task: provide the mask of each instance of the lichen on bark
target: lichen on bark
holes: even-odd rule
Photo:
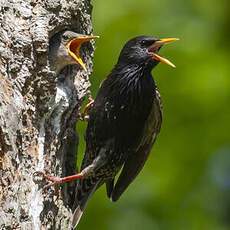
[[[66,67],[57,77],[50,69],[48,58],[49,39],[57,32],[66,29],[85,34],[92,34],[91,15],[92,8],[90,1],[76,0],[48,0],[44,1],[30,0],[1,0],[0,5],[0,87],[0,214],[0,229],[68,229],[70,225],[71,214],[71,203],[73,202],[74,184],[64,185],[58,195],[52,192],[43,193],[40,185],[35,184],[33,180],[33,173],[38,170],[46,171],[59,176],[69,175],[75,172],[77,137],[75,130],[78,112],[83,98],[87,93],[90,85],[88,77],[92,69],[92,62],[93,46],[89,44],[83,47],[82,54],[84,60],[87,65],[87,73],[77,66]]]

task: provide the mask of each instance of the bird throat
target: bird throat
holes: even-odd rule
[[[156,88],[154,80],[149,69],[145,68],[136,65],[134,66],[129,66],[121,68],[115,68],[115,72],[111,73],[116,75],[113,77],[117,79],[114,82],[117,95],[119,94],[118,98],[120,98],[121,102],[119,103],[123,102],[133,110],[146,109],[151,105],[154,98],[154,93]]]

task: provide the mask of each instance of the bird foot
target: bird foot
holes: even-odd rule
[[[81,111],[79,114],[79,119],[83,121],[88,121],[89,119],[89,114],[88,114],[90,109],[92,108],[94,101],[93,97],[91,96],[93,95],[89,95],[88,99],[89,101],[86,105],[82,113]]]
[[[49,184],[45,185],[43,189],[45,190],[53,186],[54,186],[68,182],[79,179],[82,179],[83,177],[82,173],[80,173],[73,175],[65,177],[57,177],[45,174],[44,172],[38,171],[33,174],[36,178],[40,177],[40,179],[45,180],[50,182]]]

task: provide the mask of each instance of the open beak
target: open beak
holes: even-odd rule
[[[149,48],[149,52],[150,50],[153,59],[166,64],[170,66],[175,68],[176,66],[171,62],[167,59],[155,53],[164,45],[175,41],[177,41],[180,39],[176,38],[163,38],[165,39],[161,39],[157,41],[151,46]]]
[[[66,46],[69,54],[77,63],[81,65],[81,66],[86,72],[86,67],[83,61],[80,56],[80,49],[82,44],[96,38],[99,38],[99,36],[87,35],[81,35],[83,36],[79,36],[75,38],[74,38],[68,42]]]

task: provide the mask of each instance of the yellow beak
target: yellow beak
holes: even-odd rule
[[[154,52],[152,57],[154,57],[152,58],[162,63],[164,63],[174,68],[176,68],[176,67],[172,62],[167,59],[162,57],[159,55],[155,53]]]
[[[180,40],[178,39],[180,38],[162,38],[164,39],[159,39],[161,40],[154,42],[162,45],[166,44],[176,41]]]
[[[88,35],[84,35],[75,38],[69,41],[66,46],[69,54],[86,72],[86,67],[81,57],[80,56],[80,49],[82,44],[96,38],[99,38],[99,36]]]
[[[172,62],[165,58],[160,56],[161,55],[155,54],[157,53],[152,53],[152,58],[158,61],[166,64],[174,68],[176,67]],[[161,40],[157,41],[154,43],[154,47],[160,47],[164,45],[172,42],[180,40],[177,38],[165,38],[163,39],[159,39]]]

